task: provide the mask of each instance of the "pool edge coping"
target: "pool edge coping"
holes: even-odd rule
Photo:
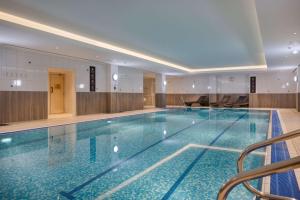
[[[59,119],[60,120],[67,119],[72,121],[68,122],[50,122],[46,120],[52,120],[54,119],[35,120],[20,122],[14,122],[10,125],[5,127],[4,131],[0,129],[0,135],[10,134],[12,133],[30,130],[40,129],[58,126],[62,126],[67,125],[88,122],[97,121],[101,120],[116,119],[123,117],[139,115],[150,113],[161,112],[173,109],[186,108],[200,109],[200,108],[204,109],[208,109],[212,107],[197,107],[175,106],[168,106],[167,104],[166,108],[160,108],[148,109],[129,111],[118,113],[103,113],[87,115],[77,116],[71,116],[75,119],[70,119],[72,117],[65,118],[57,118],[53,120],[55,120]],[[277,110],[273,108],[230,108],[233,109],[245,109],[249,110],[268,111]],[[13,126],[22,126],[22,124],[31,123],[39,123],[39,121],[41,125],[33,125],[28,127],[18,128],[19,127],[14,128]],[[80,117],[93,117],[89,119],[80,119]],[[229,109],[227,108],[212,108],[215,109]],[[10,130],[5,130],[8,126]]]
[[[120,118],[125,117],[140,115],[151,113],[161,112],[169,110],[169,108],[161,109],[162,108],[157,108],[157,110],[138,110],[131,112],[132,111],[127,112],[117,113],[113,113],[109,114],[105,113],[100,113],[95,115],[95,118],[89,119],[75,119],[71,122],[58,122],[51,124],[46,124],[50,122],[45,121],[50,119],[46,119],[40,122],[44,125],[39,125],[31,127],[25,128],[17,128],[13,130],[5,131],[1,131],[0,129],[0,135],[10,134],[12,133],[24,131],[40,129],[52,127],[69,125],[87,122],[99,121],[112,119],[116,119]],[[17,122],[19,124],[25,123],[36,122],[34,119],[33,121]],[[59,118],[62,119],[70,119],[68,118]],[[18,126],[14,124],[10,126]],[[81,116],[74,116],[79,118]],[[86,116],[90,116],[88,115],[83,115]]]

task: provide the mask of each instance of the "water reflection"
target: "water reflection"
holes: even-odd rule
[[[97,143],[96,137],[90,137],[90,163],[95,163],[96,161],[96,148],[97,146],[96,141]]]
[[[112,149],[113,151],[111,155],[112,163],[115,163],[119,161],[119,149],[120,151],[118,143],[118,138],[117,136],[113,136]]]
[[[71,162],[75,155],[76,142],[77,136],[76,131],[76,127],[75,123],[70,125],[53,127],[49,127],[48,130],[48,164],[49,166],[56,165],[66,162]]]

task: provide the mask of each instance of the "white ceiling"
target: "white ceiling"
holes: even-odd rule
[[[267,64],[269,67],[276,68],[287,68],[296,67],[300,62],[300,54],[294,55],[292,53],[292,49],[288,49],[289,44],[290,42],[294,43],[293,47],[300,52],[300,0],[256,0],[257,8],[257,12],[259,20],[263,41]]]
[[[27,28],[17,25],[1,21],[0,22],[0,43],[29,48],[48,52],[58,54],[69,56],[101,62],[113,64],[121,66],[133,67],[142,69],[147,71],[151,71],[169,74],[173,75],[182,74],[182,71],[171,68],[165,67],[165,66],[150,62],[141,59],[111,51],[71,40],[66,39],[61,37],[35,30]]]
[[[265,64],[265,52],[268,67],[283,67],[287,64],[280,63],[279,55],[272,53],[277,48],[287,48],[288,44],[283,38],[287,36],[285,32],[299,32],[295,37],[299,38],[300,32],[299,27],[299,0],[257,0],[257,9],[254,0],[166,0],[162,1],[156,0],[108,0],[50,0],[0,0],[0,11],[9,13],[78,34],[140,52],[191,68],[206,68],[244,66]],[[73,56],[126,66],[140,68],[150,71],[172,74],[183,72],[165,66],[133,57],[74,41],[6,22],[0,20],[0,43],[4,43]],[[300,63],[293,57],[285,59],[295,66]],[[275,19],[279,26],[270,24],[270,18]],[[290,9],[298,11],[291,15]],[[282,31],[282,26],[287,31]],[[281,9],[282,5],[286,9]],[[275,10],[280,9],[280,13]],[[54,48],[59,45],[59,49]]]

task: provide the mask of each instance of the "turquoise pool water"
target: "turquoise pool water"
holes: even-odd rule
[[[202,199],[216,199],[217,193],[222,184],[236,173],[236,162],[240,150],[253,143],[266,139],[269,121],[269,111],[261,111],[230,109],[171,109],[165,111],[139,115],[46,128],[4,134],[0,134],[0,199]],[[249,156],[246,162],[246,168],[254,168],[262,165],[264,158],[261,151]],[[252,195],[239,185],[230,195],[229,199],[253,199]],[[252,183],[259,187],[259,180]]]

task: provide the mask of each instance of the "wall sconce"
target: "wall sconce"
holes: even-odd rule
[[[193,82],[192,87],[193,88],[195,88],[195,84]]]
[[[112,76],[113,81],[117,81],[118,79],[118,74],[114,73]]]
[[[294,81],[297,82],[298,80],[297,76],[294,76]]]
[[[286,82],[286,86],[289,86],[289,82]]]
[[[20,80],[13,80],[12,88],[13,87],[20,87],[22,85],[22,81]]]
[[[167,85],[167,81],[165,81],[163,83],[165,87]]]
[[[83,84],[79,84],[79,88],[82,89],[86,86]]]

